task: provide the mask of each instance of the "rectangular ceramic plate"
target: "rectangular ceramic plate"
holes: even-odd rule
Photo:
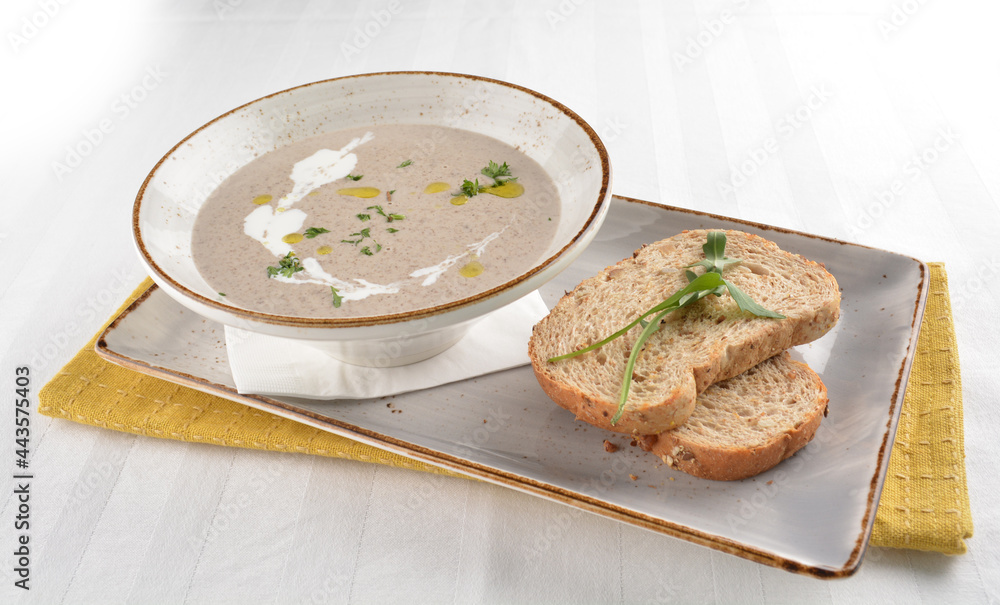
[[[628,437],[587,426],[550,401],[539,388],[529,366],[394,397],[390,410],[384,400],[318,401],[237,394],[229,369],[222,328],[184,309],[156,287],[124,312],[98,340],[98,353],[113,362],[433,464],[773,566],[820,577],[847,576],[857,569],[868,544],[927,293],[927,270],[923,262],[897,254],[757,224],[616,197],[597,239],[571,267],[541,290],[549,307],[582,279],[631,254],[639,246],[694,228],[734,228],[762,235],[788,250],[824,264],[838,280],[843,292],[841,319],[833,331],[814,343],[796,348],[795,356],[810,363],[829,389],[829,412],[812,443],[795,456],[755,478],[734,482],[716,482],[694,478],[667,468],[657,457],[630,446]],[[622,447],[615,454],[604,451],[605,438]]]

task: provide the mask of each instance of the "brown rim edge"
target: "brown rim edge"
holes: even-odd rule
[[[609,193],[611,170],[607,150],[597,134],[579,115],[560,102],[538,92],[519,85],[487,77],[460,73],[428,71],[386,71],[351,75],[306,83],[260,97],[230,110],[205,123],[179,141],[159,159],[142,182],[133,204],[132,219],[132,234],[142,259],[156,274],[157,278],[169,283],[184,295],[210,307],[256,322],[307,328],[345,328],[397,323],[422,319],[458,309],[493,297],[533,276],[563,255],[594,223],[601,210],[609,205],[613,194]],[[197,294],[170,277],[151,257],[142,238],[139,228],[140,207],[147,187],[163,163],[180,147],[203,130],[226,117],[263,100],[308,87],[352,79],[397,75],[440,76],[480,81],[520,91],[551,105],[575,122],[585,132],[601,158],[602,182],[594,208],[582,227],[566,245],[528,271],[505,283],[479,294],[426,309],[394,314],[353,318],[312,318],[276,315],[234,307]]]
[[[905,389],[905,380],[909,375],[929,286],[927,265],[915,258],[871,247],[785,228],[617,195],[612,195],[621,201],[742,224],[762,230],[793,234],[838,244],[859,247],[906,258],[918,264],[921,276],[911,322],[910,339],[898,374],[874,474],[871,479],[866,508],[854,549],[840,568],[807,565],[715,535],[685,527],[602,501],[594,497],[442,453],[326,416],[307,411],[266,396],[238,394],[234,389],[192,375],[145,363],[119,354],[107,348],[105,337],[132,311],[142,304],[158,286],[154,284],[118,316],[98,337],[94,350],[104,359],[136,371],[213,394],[325,430],[438,467],[545,498],[766,565],[799,574],[824,579],[848,578],[857,571],[867,546],[882,486],[879,478],[888,459]]]

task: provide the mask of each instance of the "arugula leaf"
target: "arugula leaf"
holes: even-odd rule
[[[741,259],[732,259],[725,256],[726,236],[724,232],[710,232],[707,236],[707,242],[703,246],[703,250],[706,257],[705,259],[687,266],[686,268],[698,266],[703,268],[707,271],[713,271],[721,273],[727,265],[743,262]]]
[[[765,308],[753,300],[745,293],[729,281],[723,279],[725,286],[741,310],[752,313],[757,316],[780,319],[784,319],[785,316]]]
[[[336,309],[340,307],[343,300],[338,291],[335,287],[331,286],[330,287],[333,299],[333,305]]]
[[[668,313],[687,306],[709,295],[722,296],[727,290],[740,309],[761,317],[782,319],[786,317],[758,304],[732,283],[722,277],[722,272],[727,265],[739,263],[740,259],[732,259],[725,256],[726,235],[721,232],[710,232],[703,248],[706,258],[686,267],[685,275],[689,284],[665,300],[649,309],[617,332],[585,348],[548,359],[550,363],[577,356],[601,347],[625,334],[637,325],[641,326],[642,330],[633,346],[625,368],[617,412],[611,419],[611,425],[616,424],[623,414],[630,389],[635,364],[648,339],[659,329],[661,322]],[[707,271],[698,277],[689,267],[701,266]]]
[[[279,274],[285,277],[291,278],[294,273],[305,270],[299,260],[294,254],[294,252],[288,252],[286,256],[279,260],[279,264],[277,267],[271,266],[267,267],[267,272],[269,279]]]
[[[321,234],[325,233],[329,233],[329,229],[323,228],[309,227],[304,233],[304,237],[311,239],[316,237]]]
[[[617,332],[585,348],[547,359],[550,363],[569,358],[575,357],[584,353],[597,349],[623,335],[640,323],[645,327],[647,323],[645,318],[666,309],[675,310],[680,307],[679,302],[682,297],[692,292],[703,290],[708,290],[707,294],[722,284],[720,275],[713,273],[706,273],[694,280],[687,286],[659,304],[649,309]]]

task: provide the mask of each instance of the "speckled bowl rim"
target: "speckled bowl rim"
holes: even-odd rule
[[[551,265],[577,243],[603,213],[611,202],[610,185],[611,173],[609,157],[606,148],[593,128],[577,114],[561,103],[536,91],[512,83],[477,75],[430,71],[389,71],[350,75],[317,81],[289,88],[258,98],[228,111],[197,128],[172,147],[154,166],[144,180],[135,198],[132,215],[132,234],[139,254],[158,279],[162,279],[178,292],[205,305],[241,318],[262,323],[300,327],[325,328],[351,328],[405,322],[443,314],[487,300],[522,283]],[[154,261],[143,240],[139,219],[146,189],[163,164],[182,146],[203,130],[237,112],[261,101],[298,90],[345,80],[388,76],[436,76],[484,82],[518,91],[539,99],[553,107],[576,123],[590,139],[601,160],[602,182],[592,212],[579,231],[555,253],[513,279],[478,294],[435,306],[401,313],[345,318],[314,318],[265,313],[234,306],[201,295],[174,280],[170,274]]]

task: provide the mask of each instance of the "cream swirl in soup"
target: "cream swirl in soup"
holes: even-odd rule
[[[554,236],[559,215],[558,189],[537,163],[513,147],[487,136],[451,128],[420,125],[383,125],[319,135],[282,147],[255,159],[223,182],[200,209],[193,231],[193,254],[198,270],[224,301],[254,311],[304,317],[360,317],[400,313],[444,304],[491,290],[521,275],[538,262]]]

